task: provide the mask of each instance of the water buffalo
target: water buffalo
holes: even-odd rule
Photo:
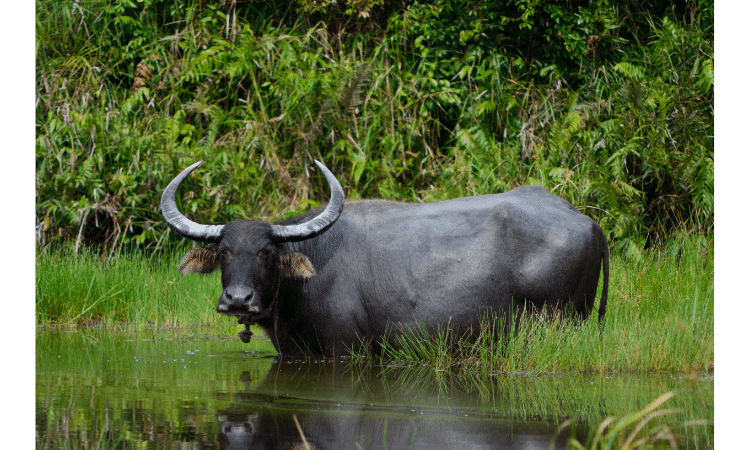
[[[181,183],[201,162],[194,163],[173,179],[164,191],[161,202],[162,213],[172,230],[181,236],[210,245],[189,250],[178,268],[183,273],[210,273],[220,266],[223,290],[218,301],[217,312],[237,317],[240,324],[257,324],[265,330],[279,354],[342,355],[359,348],[376,352],[383,338],[392,339],[392,330],[420,327],[429,333],[448,328],[457,336],[472,333],[482,315],[506,312],[513,306],[529,306],[548,311],[560,310],[585,320],[593,309],[600,271],[603,267],[603,289],[598,312],[601,321],[606,311],[609,270],[608,244],[599,226],[566,201],[537,186],[522,186],[506,193],[468,197],[426,204],[415,204],[376,200],[357,201],[345,204],[343,189],[333,174],[322,163],[315,161],[331,186],[331,198],[325,209],[312,211],[274,225],[261,221],[238,220],[222,225],[203,225],[191,221],[178,211],[174,197]],[[246,342],[250,334],[241,335]]]

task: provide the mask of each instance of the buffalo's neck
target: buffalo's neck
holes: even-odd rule
[[[320,294],[314,294],[316,283],[308,280],[286,279],[281,282],[278,293],[278,299],[272,310],[272,314],[257,323],[266,333],[280,356],[293,356],[309,354],[314,355],[323,355],[327,352],[320,345],[319,334],[326,322],[319,317],[323,314],[314,307],[325,304]]]

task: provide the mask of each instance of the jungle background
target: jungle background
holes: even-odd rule
[[[177,204],[196,222],[215,224],[243,218],[277,221],[328,201],[329,189],[311,160],[321,159],[341,181],[349,199],[376,198],[423,202],[506,191],[525,184],[538,184],[566,199],[602,226],[614,252],[635,256],[677,234],[714,234],[714,2],[529,0],[489,1],[302,0],[298,1],[168,0],[62,0],[36,3],[35,216],[37,252],[64,245],[93,247],[105,256],[127,247],[153,252],[180,241],[165,225],[159,209],[160,194],[171,178],[198,159],[206,162],[182,185]]]

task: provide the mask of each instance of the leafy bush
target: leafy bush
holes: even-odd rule
[[[36,108],[37,234],[40,246],[63,241],[99,245],[105,253],[130,243],[153,249],[177,240],[166,228],[158,209],[162,188],[180,170],[199,159],[207,161],[182,187],[178,203],[194,220],[213,224],[240,218],[278,219],[327,200],[328,188],[310,160],[320,158],[339,177],[349,198],[379,197],[411,201],[434,201],[458,196],[502,192],[524,184],[538,184],[565,198],[599,222],[619,250],[633,252],[669,236],[676,228],[713,232],[713,4],[707,1],[622,7],[610,1],[584,2],[521,0],[510,2],[436,0],[428,3],[383,1],[315,2],[220,2],[149,0],[66,0],[37,3],[37,104]]]

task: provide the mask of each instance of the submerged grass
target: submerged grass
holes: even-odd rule
[[[258,407],[260,414],[272,414],[279,424],[292,419],[291,414],[321,414],[337,421],[349,413],[358,414],[363,424],[379,417],[394,424],[383,432],[397,433],[398,417],[418,417],[402,407],[413,399],[426,413],[434,407],[462,411],[471,410],[497,418],[497,426],[510,422],[546,422],[554,427],[572,418],[576,430],[561,430],[562,441],[571,435],[588,448],[623,448],[624,438],[606,447],[591,445],[600,422],[610,420],[599,443],[627,417],[626,438],[648,414],[680,409],[649,420],[647,430],[667,425],[683,448],[713,448],[713,382],[710,376],[695,381],[677,374],[577,374],[538,376],[491,376],[473,371],[438,371],[426,364],[411,362],[391,362],[383,366],[347,358],[315,361],[289,360],[274,362],[271,343],[254,341],[248,346],[235,339],[216,338],[213,329],[198,328],[187,330],[163,330],[155,333],[129,332],[116,333],[87,329],[76,332],[38,331],[36,349],[37,393],[37,448],[122,448],[111,444],[137,442],[136,448],[186,448],[188,441],[219,442],[215,417],[237,407],[245,411]],[[632,413],[642,410],[657,397],[672,390],[676,395],[636,420]],[[98,427],[106,426],[107,436],[100,443]]]
[[[677,394],[671,391],[658,397],[641,410],[619,417],[607,417],[591,432],[585,446],[573,436],[569,442],[569,448],[578,450],[639,449],[652,448],[661,442],[667,443],[670,449],[679,449],[682,433],[670,425],[658,420],[680,414],[683,410],[676,408],[663,408],[664,404]],[[679,428],[686,428],[711,425],[710,421],[700,419],[682,422]],[[572,424],[573,420],[567,420],[561,424],[557,431],[556,435]]]

